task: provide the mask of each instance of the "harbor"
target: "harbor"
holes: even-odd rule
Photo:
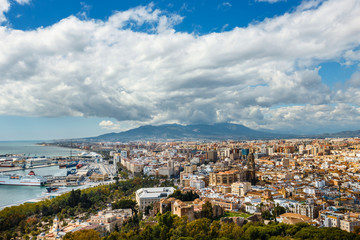
[[[103,161],[102,156],[94,152],[84,151],[83,152],[68,148],[63,148],[50,146],[36,146],[37,151],[41,157],[20,154],[16,150],[14,154],[8,153],[4,154],[0,154],[0,180],[0,209],[10,206],[28,202],[36,202],[45,199],[50,199],[74,189],[91,187],[100,184],[107,184],[112,182],[116,172],[116,167],[106,161]],[[50,157],[43,156],[38,148],[47,150],[54,147],[58,154],[60,148],[63,154],[56,155],[50,154]]]
[[[19,205],[25,203],[32,203],[54,198],[70,191],[74,189],[75,190],[80,189],[84,189],[97,186],[101,184],[110,184],[115,181],[106,181],[108,182],[89,183],[85,185],[78,186],[72,187],[59,187],[57,191],[53,192],[48,192],[45,187],[37,187],[39,188],[24,186],[12,186],[6,185],[0,186],[0,193],[3,197],[3,192],[5,192],[11,196],[11,199],[0,198],[0,210],[9,207]]]
[[[5,185],[0,184],[0,195],[2,196],[0,199],[0,209],[13,205],[17,205],[26,202],[34,202],[55,197],[71,190],[81,188],[79,189],[95,186],[99,184],[107,184],[113,182],[113,177],[115,173],[115,166],[105,163],[101,163],[91,162],[79,169],[73,168],[59,168],[59,165],[53,166],[39,167],[33,170],[27,169],[23,169],[15,171],[7,172],[1,175],[9,174],[13,176],[28,176],[32,171],[35,175],[45,179],[44,184],[32,185],[27,183],[27,185],[20,185],[15,184]]]

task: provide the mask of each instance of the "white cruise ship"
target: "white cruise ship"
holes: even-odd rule
[[[47,182],[46,178],[42,177],[43,176],[29,175],[25,176],[17,175],[4,174],[0,174],[0,185],[12,185],[31,186],[39,186],[43,185]]]

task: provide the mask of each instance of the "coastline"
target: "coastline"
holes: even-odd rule
[[[71,147],[63,146],[42,141],[38,141],[34,140],[32,141],[4,141],[0,142],[0,155],[20,155],[29,158],[37,157],[42,156],[46,156],[47,158],[68,157],[71,152],[76,155],[84,151],[84,149],[82,149]]]
[[[68,192],[74,189],[84,189],[93,187],[102,184],[108,184],[112,182],[103,182],[97,183],[85,181],[83,185],[69,186],[59,186],[59,191],[48,193],[45,187],[24,186],[0,185],[0,195],[4,196],[0,200],[0,210],[8,207],[22,205],[20,204],[38,202],[43,200],[50,199]],[[46,156],[47,159],[52,160],[57,160],[57,158],[61,158],[68,159],[70,155],[76,156],[85,151],[84,149],[76,148],[76,146],[71,147],[65,146],[61,146],[54,144],[44,143],[44,141],[4,141],[0,143],[0,155],[15,155],[20,154],[25,157],[29,158],[40,156]],[[35,165],[29,168],[22,168],[21,166],[7,167],[0,167],[0,174],[14,174],[25,175],[32,170],[38,175],[44,176],[45,175],[52,175],[56,177],[66,176],[66,169],[59,169],[58,164],[54,163],[49,164],[45,161],[39,165]]]
[[[19,201],[14,203],[2,205],[0,207],[0,211],[8,207],[16,206],[27,203],[33,203],[42,201],[54,198],[63,194],[70,192],[70,191],[79,189],[81,190],[89,188],[94,187],[105,184],[107,184],[105,185],[111,184],[116,182],[113,180],[111,180],[111,181],[91,183],[86,184],[78,186],[72,187],[64,187],[60,192],[48,193],[44,191],[44,194],[43,192],[42,196],[35,198],[31,198]]]

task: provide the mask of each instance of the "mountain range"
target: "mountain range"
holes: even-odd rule
[[[308,138],[334,138],[339,137],[343,138],[348,137],[355,137],[360,136],[360,130],[356,131],[345,131],[337,133],[329,133],[313,135],[282,134],[278,133],[254,130],[239,124],[223,123],[210,124],[212,125],[202,124],[190,125],[168,124],[156,126],[148,125],[143,126],[126,131],[115,133],[115,132],[93,137],[78,139],[84,141],[118,141],[122,142],[137,141],[160,141],[183,140],[245,140],[268,139]]]
[[[145,141],[149,141],[186,140],[225,140],[229,139],[238,140],[261,139],[288,138],[296,136],[294,135],[273,133],[254,130],[241,125],[228,123],[215,123],[217,124],[208,125],[204,124],[190,125],[168,124],[156,126],[148,125],[117,133],[113,132],[95,137],[86,138],[81,140],[92,141],[119,141],[124,142],[141,140]]]

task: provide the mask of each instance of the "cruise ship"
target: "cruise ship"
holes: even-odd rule
[[[30,174],[26,176],[6,174],[0,174],[0,185],[12,185],[31,186],[40,186],[44,185],[47,181],[46,178],[42,177],[43,176],[30,175]]]

